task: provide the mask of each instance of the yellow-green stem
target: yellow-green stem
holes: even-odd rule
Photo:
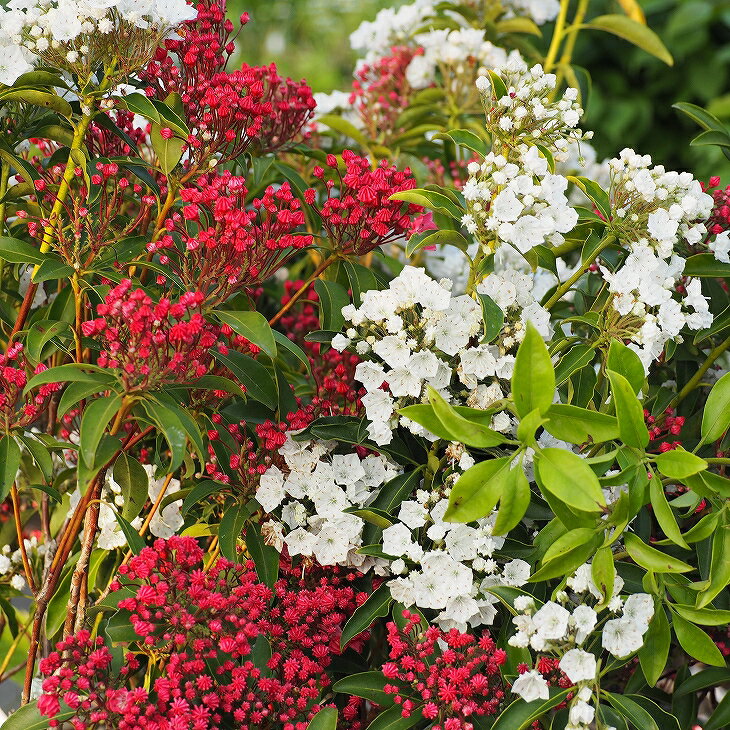
[[[571,0],[561,0],[561,7],[556,21],[550,46],[543,65],[545,72],[550,72],[555,64],[563,37],[563,33],[570,1]]]
[[[686,397],[698,386],[706,372],[712,365],[730,346],[730,337],[728,337],[710,352],[697,371],[669,404],[673,408]]]

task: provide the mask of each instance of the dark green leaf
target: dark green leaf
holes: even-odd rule
[[[649,625],[649,629],[644,638],[644,643],[638,653],[642,671],[649,685],[653,687],[657,683],[667,664],[671,642],[671,633],[664,607],[660,604],[655,607],[655,612]]]
[[[94,465],[98,445],[108,425],[120,409],[122,402],[122,395],[117,394],[109,396],[100,397],[87,404],[82,417],[80,429],[79,452],[86,465],[90,467]]]
[[[148,497],[149,489],[149,478],[145,469],[136,459],[123,452],[117,458],[113,468],[113,477],[122,489],[121,495],[124,499],[121,513],[124,518],[131,521],[139,515]]]
[[[242,336],[260,348],[272,359],[277,356],[277,348],[275,338],[266,318],[256,310],[232,312],[216,310],[212,312],[220,321],[229,326],[238,334]]]
[[[377,618],[388,616],[393,599],[387,583],[383,583],[376,591],[372,593],[364,603],[356,609],[343,628],[340,640],[340,646],[343,650],[354,637],[368,629]]]
[[[262,364],[248,355],[233,351],[229,351],[226,355],[215,351],[214,356],[227,367],[241,383],[245,386],[248,397],[262,403],[274,411],[277,407],[278,397],[276,384],[267,368]]]
[[[336,730],[338,719],[338,710],[334,707],[327,707],[319,711],[312,719],[307,726],[307,730]]]
[[[342,314],[342,308],[348,305],[350,301],[347,291],[344,287],[336,282],[323,279],[318,279],[315,283],[315,290],[319,298],[320,314],[320,319],[323,329],[338,332],[342,327],[345,321],[344,317]]]
[[[259,525],[255,523],[250,522],[246,531],[246,547],[253,560],[259,580],[272,589],[278,577],[279,567],[279,553],[275,548],[264,543],[261,534]]]
[[[21,459],[21,451],[14,437],[10,434],[6,434],[0,440],[0,501],[4,501],[8,494],[16,478]]]
[[[608,369],[607,373],[610,380],[618,420],[620,437],[626,445],[642,449],[649,443],[649,434],[644,421],[642,404],[638,399],[629,381],[621,374]]]
[[[675,614],[672,621],[675,633],[680,645],[688,655],[706,664],[725,668],[726,663],[722,654],[711,637],[702,630],[692,623]]]

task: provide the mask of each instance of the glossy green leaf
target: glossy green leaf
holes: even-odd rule
[[[457,231],[448,229],[433,231],[429,230],[421,234],[415,234],[410,237],[406,244],[406,256],[410,258],[416,252],[426,247],[438,245],[452,245],[464,252],[467,250],[470,244],[464,236]]]
[[[618,420],[610,415],[567,404],[552,404],[546,414],[548,418],[544,428],[556,438],[576,444],[581,444],[591,440],[595,443],[600,443],[618,438],[619,434]]]
[[[657,682],[664,671],[668,660],[671,643],[671,633],[664,607],[660,604],[655,607],[655,612],[650,622],[648,631],[645,636],[643,645],[639,651],[638,655],[642,670],[648,684],[653,687]]]
[[[406,730],[423,722],[423,717],[420,710],[421,706],[416,704],[409,717],[403,717],[401,707],[395,704],[379,714],[368,726],[366,730]]]
[[[703,726],[703,730],[723,730],[730,727],[730,693],[726,693],[709,718]]]
[[[556,448],[547,448],[536,453],[535,458],[539,465],[539,479],[538,483],[542,490],[546,490],[570,507],[587,512],[596,512],[606,505],[605,499],[598,478],[588,464],[576,454],[568,450]]]
[[[68,364],[52,368],[50,368],[35,375],[29,380],[24,389],[24,395],[34,388],[44,384],[62,382],[81,382],[96,383],[100,385],[99,390],[107,389],[114,381],[113,371],[88,364]]]
[[[484,333],[481,342],[486,343],[492,342],[502,330],[504,323],[504,313],[491,297],[485,294],[478,293],[479,298],[482,310],[482,316],[484,327]]]
[[[724,263],[720,261],[711,253],[702,253],[689,256],[686,260],[686,264],[683,273],[687,276],[691,276],[717,278],[722,278],[730,276],[730,264]]]
[[[606,605],[610,600],[613,594],[615,576],[616,572],[612,550],[609,546],[604,546],[597,550],[595,555],[591,563],[591,571],[593,582],[602,595],[601,604]]]
[[[21,459],[21,451],[14,437],[10,434],[6,434],[0,440],[0,501],[4,501],[8,494],[16,478]]]
[[[144,538],[140,536],[138,531],[132,526],[130,522],[123,517],[121,513],[115,512],[116,519],[131,551],[137,556],[145,546]]]
[[[268,369],[262,364],[248,355],[230,350],[226,355],[215,351],[214,356],[227,367],[240,382],[245,386],[248,397],[262,403],[273,410],[277,407],[278,399],[277,386]]]
[[[697,596],[697,608],[704,608],[719,595],[726,590],[730,582],[730,527],[727,523],[727,516],[724,522],[720,523],[713,536],[712,543],[711,560],[709,574],[709,585]]]
[[[149,489],[149,478],[145,469],[136,459],[122,452],[115,462],[113,469],[113,477],[122,489],[121,495],[125,499],[121,511],[122,516],[129,521],[134,520],[140,513],[148,497]]]
[[[639,565],[649,571],[660,573],[685,573],[693,570],[692,566],[682,561],[672,557],[646,544],[634,533],[626,532],[624,535],[624,543],[627,551],[632,559]]]
[[[713,442],[721,438],[724,433],[730,428],[730,373],[726,373],[712,387],[703,411],[701,431],[703,440],[707,442]]]
[[[2,725],[2,730],[47,730],[49,726],[50,717],[41,715],[38,709],[36,700],[22,707],[12,714]],[[75,710],[63,709],[53,718],[62,726],[66,720],[69,720],[77,714]]]
[[[274,359],[277,355],[277,346],[273,332],[266,319],[260,312],[252,310],[235,312],[216,310],[211,312],[223,323],[228,325],[239,335],[245,338],[263,350],[270,357]]]
[[[660,730],[650,713],[628,696],[605,692],[604,695],[615,709],[634,726],[635,730]]]
[[[542,413],[546,413],[553,400],[555,389],[555,375],[548,350],[541,336],[533,324],[528,322],[525,336],[518,349],[511,382],[512,392],[517,413],[521,418],[527,415],[530,411],[537,409]]]
[[[345,646],[356,636],[369,628],[377,618],[388,616],[393,599],[387,583],[383,583],[378,589],[371,594],[365,602],[357,608],[344,625],[340,640],[340,647],[344,650]]]
[[[638,399],[629,381],[619,373],[609,370],[607,373],[611,383],[612,394],[614,399],[619,428],[619,434],[621,439],[626,445],[642,449],[649,443],[649,434],[644,421],[642,404]]]
[[[0,258],[10,263],[24,263],[38,265],[42,263],[44,259],[44,255],[35,247],[19,239],[4,236],[0,238]]]
[[[433,139],[448,139],[458,145],[471,150],[482,157],[486,156],[490,149],[489,144],[470,130],[464,129],[456,129],[434,135]]]
[[[261,533],[259,525],[250,521],[245,534],[246,548],[254,563],[259,580],[272,589],[278,578],[280,557],[278,551],[273,547],[264,543]]]
[[[499,508],[492,531],[492,535],[505,535],[520,523],[528,508],[531,498],[530,486],[522,468],[519,465],[508,473],[499,502]]]
[[[569,181],[576,185],[595,205],[603,216],[604,220],[609,220],[611,215],[611,206],[608,194],[595,182],[586,177],[578,176],[567,176]]]
[[[625,15],[615,14],[597,16],[579,27],[583,28],[601,30],[624,39],[648,53],[658,58],[671,67],[674,62],[671,55],[657,34],[645,25]]]
[[[642,389],[646,376],[644,367],[638,355],[632,350],[616,339],[612,339],[607,356],[606,365],[607,369],[621,374],[628,380],[637,396]]]
[[[571,375],[592,362],[596,356],[596,352],[595,348],[585,344],[578,344],[571,348],[561,356],[555,368],[556,385],[560,386],[569,379]]]
[[[653,458],[659,471],[665,476],[675,479],[681,480],[707,469],[708,465],[706,461],[692,453],[688,452],[681,448],[678,448],[653,456]]]
[[[663,486],[659,478],[655,475],[649,480],[650,492],[650,498],[655,517],[665,535],[675,544],[685,549],[689,549],[689,546],[684,539],[682,535],[674,515],[666,497]]]
[[[171,452],[170,470],[173,471],[181,465],[186,454],[187,436],[185,428],[175,412],[160,402],[149,399],[142,402],[142,406],[151,420],[155,423],[167,442]]]
[[[506,482],[510,479],[510,473],[512,457],[496,458],[477,463],[462,474],[452,489],[449,499],[449,505],[444,517],[445,521],[466,523],[487,516],[492,510],[504,492]]]
[[[443,194],[432,190],[422,189],[413,189],[396,193],[390,196],[390,200],[402,201],[421,206],[450,217],[460,222],[465,210],[452,201],[450,198]]]
[[[336,282],[323,279],[317,279],[315,283],[315,290],[318,296],[320,311],[320,320],[323,328],[331,331],[338,332],[346,322],[342,313],[342,308],[350,304],[350,298],[346,290],[343,286]]]
[[[336,730],[338,721],[338,710],[334,707],[328,707],[320,710],[307,725],[307,730]]]
[[[236,502],[226,508],[220,523],[219,530],[219,540],[221,552],[225,558],[235,563],[241,562],[241,557],[237,549],[237,543],[239,538],[242,534],[245,522],[250,515],[250,511],[246,502]]]
[[[104,397],[100,397],[88,403],[82,416],[80,429],[79,452],[87,466],[94,466],[97,448],[108,425],[120,409],[122,402],[122,395],[116,394]]]
[[[75,269],[59,259],[54,258],[45,258],[38,268],[33,272],[32,279],[33,283],[39,283],[50,280],[66,279],[74,274]]]
[[[549,700],[535,700],[529,703],[519,699],[508,706],[499,716],[492,727],[492,730],[523,730],[531,726],[533,722],[544,715],[549,711],[565,701],[570,690],[558,690],[551,688]]]
[[[154,151],[157,156],[160,167],[165,175],[169,175],[181,160],[186,140],[176,135],[169,138],[161,134],[163,127],[158,124],[152,123],[150,131],[150,140]]]
[[[688,655],[706,664],[719,667],[725,667],[726,663],[722,654],[711,637],[701,629],[692,623],[675,614],[672,620],[675,633],[680,645]]]
[[[393,695],[385,692],[383,687],[393,681],[388,679],[379,671],[369,671],[344,677],[333,684],[332,688],[334,692],[342,693],[364,698],[382,707],[390,707],[393,703]]]
[[[602,537],[595,533],[593,529],[579,527],[568,531],[553,542],[546,553],[539,569],[530,577],[529,582],[536,583],[573,574],[578,567],[586,562],[591,555],[593,555],[602,541]]]

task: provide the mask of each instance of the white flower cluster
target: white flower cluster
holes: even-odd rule
[[[700,279],[691,279],[684,285],[685,293],[681,302],[674,298],[686,260],[674,253],[668,260],[662,258],[645,240],[631,245],[630,253],[620,268],[615,273],[602,266],[600,270],[613,296],[613,307],[618,314],[626,318],[625,336],[633,341],[628,345],[639,355],[647,372],[652,363],[661,355],[667,342],[679,338],[681,330],[686,326],[692,330],[699,330],[710,326],[714,322],[707,298],[703,296]]]
[[[702,221],[709,217],[713,206],[713,197],[702,191],[700,183],[687,172],[680,173],[665,170],[661,165],[653,167],[650,155],[639,155],[630,148],[623,149],[618,158],[610,159],[611,179],[611,227],[622,242],[633,242],[654,247],[661,258],[669,258],[679,240],[683,239],[692,244],[698,244],[708,232]]]
[[[26,585],[22,555],[19,548],[12,552],[10,546],[5,544],[0,551],[0,577],[8,579],[10,587],[18,591],[22,591]],[[42,560],[47,552],[47,545],[43,543],[39,544],[37,537],[33,536],[30,538],[24,538],[24,547],[31,564],[36,556]]]
[[[415,56],[406,68],[406,79],[413,89],[423,89],[433,84],[436,80],[437,70],[442,66],[452,67],[447,77],[459,76],[466,67],[484,66],[490,68],[504,65],[507,61],[507,54],[505,50],[496,46],[485,39],[485,31],[474,28],[466,28],[457,30],[443,29],[433,30],[415,36],[415,43],[423,49],[423,53]]]
[[[566,176],[571,175],[586,177],[595,182],[603,189],[607,189],[610,185],[610,168],[608,159],[599,160],[595,149],[590,143],[583,141],[570,140],[564,156],[556,161],[555,169],[556,173]],[[568,198],[572,204],[587,207],[592,210],[594,205],[577,186],[573,186],[569,192]]]
[[[288,471],[272,466],[262,475],[255,497],[271,518],[262,526],[262,533],[267,542],[281,550],[285,544],[291,556],[300,555],[313,557],[322,565],[340,564],[359,568],[363,572],[373,566],[382,567],[382,561],[356,553],[362,545],[362,532],[365,524],[359,516],[344,511],[350,507],[365,507],[373,501],[382,485],[399,474],[400,468],[383,455],[370,455],[361,459],[357,453],[333,454],[336,443],[316,441],[295,441],[289,436],[278,452],[283,458]]]
[[[102,490],[98,524],[99,529],[98,547],[105,550],[127,547],[127,540],[118,523],[116,514],[125,504],[122,488],[108,473]],[[176,534],[184,523],[181,511],[181,501],[175,501],[156,511],[149,524],[149,531],[156,537],[167,539]],[[149,479],[148,490],[149,499],[154,505],[167,479],[154,477],[155,468],[151,465],[143,465]],[[71,493],[68,517],[71,516],[81,498],[80,488]],[[165,491],[165,496],[180,491],[180,482],[176,479],[171,479]],[[130,524],[138,530],[144,520],[139,515]]]
[[[548,22],[555,20],[560,9],[560,4],[559,0],[502,0],[502,6],[505,7],[507,17],[529,17],[538,25],[542,25]]]
[[[385,291],[371,290],[364,292],[360,308],[348,305],[341,311],[350,325],[345,334],[334,337],[331,345],[340,351],[352,345],[364,360],[356,367],[355,376],[367,392],[362,399],[368,421],[368,435],[378,445],[390,444],[393,429],[400,423],[417,434],[429,436],[423,427],[395,413],[398,408],[423,401],[428,386],[433,387],[446,400],[483,408],[502,397],[502,391],[495,379],[510,379],[514,362],[514,355],[501,353],[496,346],[476,344],[483,325],[481,306],[467,295],[453,297],[450,292],[451,284],[448,280],[434,281],[420,268],[406,266]]]
[[[570,140],[590,139],[593,133],[583,133],[577,125],[584,111],[577,102],[578,90],[569,86],[559,100],[551,101],[549,97],[556,87],[557,81],[555,74],[545,73],[541,65],[537,64],[530,68],[519,53],[511,53],[506,63],[493,69],[505,85],[507,93],[497,98],[490,77],[479,76],[476,83],[485,109],[487,128],[494,138],[511,147],[515,147],[524,142],[545,145],[548,149],[557,151],[557,158],[566,152]]]
[[[723,263],[730,263],[730,231],[723,231],[714,238],[714,240],[708,243],[708,248],[714,255],[717,260]]]
[[[31,69],[35,54],[43,54],[50,49],[63,50],[69,63],[74,64],[89,52],[88,45],[94,42],[94,37],[110,35],[123,22],[142,30],[153,29],[158,33],[168,32],[184,21],[195,18],[197,11],[184,0],[35,0],[10,0],[6,10],[0,9],[0,82],[10,85],[23,73]]]
[[[573,230],[578,220],[578,214],[570,205],[566,194],[568,178],[549,172],[547,159],[541,155],[537,147],[520,145],[518,162],[509,162],[504,155],[489,153],[482,164],[473,161],[468,167],[470,175],[462,191],[469,211],[462,219],[462,223],[470,233],[474,234],[486,249],[494,250],[496,243],[508,243],[524,254],[538,244],[558,245],[564,241],[563,234]]]
[[[504,538],[492,536],[494,515],[478,520],[473,526],[442,521],[448,505],[448,497],[418,489],[414,500],[405,501],[401,504],[397,522],[383,531],[383,553],[398,558],[391,563],[391,571],[399,576],[388,583],[393,598],[407,606],[440,610],[435,620],[444,629],[458,628],[463,631],[470,627],[493,623],[497,598],[488,592],[489,588],[497,585],[520,586],[526,584],[530,574],[529,564],[518,558],[501,565],[492,556],[504,545]],[[473,462],[467,454],[462,459],[461,468],[467,468]],[[431,544],[430,549],[424,549],[423,544]]]
[[[423,26],[428,18],[434,15],[434,2],[430,0],[416,0],[412,4],[404,5],[397,9],[389,8],[384,8],[380,10],[372,21],[363,21],[360,25],[350,36],[350,43],[353,50],[365,52],[365,62],[371,62],[389,54],[391,49],[395,45],[401,45],[410,44],[416,31]]]

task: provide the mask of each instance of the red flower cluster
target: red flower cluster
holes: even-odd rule
[[[233,159],[252,147],[260,153],[272,152],[286,146],[300,131],[313,112],[316,105],[310,87],[303,81],[297,82],[279,77],[275,65],[256,67],[243,65],[241,69],[230,73],[223,70],[234,47],[229,38],[234,26],[225,17],[225,1],[205,0],[198,4],[198,18],[183,25],[181,40],[168,41],[140,76],[149,84],[146,94],[164,99],[172,92],[180,93],[191,134],[187,141],[193,166],[218,154],[223,161]],[[242,25],[249,20],[245,13],[241,18]],[[171,54],[177,56],[177,64]]]
[[[165,223],[167,233],[157,241],[148,244],[148,252],[161,254],[161,263],[169,265],[186,287],[204,293],[209,304],[221,303],[235,292],[257,286],[268,278],[298,251],[312,244],[312,236],[297,231],[306,221],[300,200],[294,196],[288,181],[277,188],[268,187],[261,198],[255,198],[250,206],[246,205],[247,190],[244,178],[235,176],[227,171],[220,175],[210,174],[198,178],[194,187],[185,188],[180,192],[184,203],[181,212],[175,212]]]
[[[730,185],[723,189],[715,189],[720,183],[720,176],[711,177],[708,184],[702,184],[702,190],[713,196],[714,202],[714,208],[706,225],[710,234],[718,234],[730,229]]]
[[[650,411],[644,410],[644,417],[649,433],[650,438],[652,442],[660,442],[650,444],[649,450],[660,453],[663,453],[681,446],[681,440],[672,439],[675,436],[680,436],[685,422],[685,418],[681,416],[675,416],[673,408],[667,408],[662,416],[658,419],[651,415]]]
[[[355,354],[347,351],[339,352],[332,347],[324,351],[321,343],[308,341],[304,338],[308,333],[321,329],[318,308],[314,305],[319,300],[313,285],[300,302],[282,318],[280,323],[284,332],[305,351],[308,357],[315,386],[315,390],[308,408],[316,417],[342,415],[360,415],[362,408],[360,399],[365,393],[365,388],[355,388],[354,370],[361,359]],[[285,281],[285,294],[281,299],[282,306],[287,303],[291,295],[302,287],[304,281]]]
[[[401,172],[383,160],[376,169],[372,170],[368,159],[357,155],[350,150],[344,150],[342,157],[346,170],[343,176],[339,171],[337,158],[331,154],[327,156],[327,166],[337,173],[338,183],[331,179],[326,179],[327,197],[319,212],[333,249],[348,255],[363,255],[382,245],[405,237],[411,226],[411,216],[422,211],[421,206],[389,200],[393,194],[415,188],[418,184],[408,168]],[[305,200],[316,208],[316,196],[314,190],[305,192]],[[316,165],[313,172],[316,178],[325,179],[325,169]],[[336,186],[340,192],[334,197],[332,191]]]
[[[392,55],[383,57],[371,64],[365,63],[357,69],[349,100],[362,120],[372,139],[376,139],[384,132],[397,132],[396,123],[399,116],[408,106],[410,90],[406,77],[406,69],[415,55],[422,53],[422,49],[414,49],[410,47],[393,47],[391,51]]]
[[[385,685],[384,692],[394,695],[394,701],[401,706],[403,718],[416,713],[433,722],[432,730],[473,730],[474,726],[469,718],[496,715],[504,697],[499,668],[506,660],[506,652],[497,648],[494,642],[486,633],[480,638],[453,629],[447,633],[433,626],[422,632],[420,615],[404,611],[403,616],[408,623],[402,630],[393,622],[387,623],[390,661],[383,665],[382,670],[386,678],[398,682]],[[447,646],[442,652],[439,648],[439,641]]]
[[[237,565],[220,558],[209,570],[202,570],[203,551],[192,538],[175,537],[157,541],[120,569],[121,578],[111,585],[115,591],[128,582],[135,595],[119,601],[119,609],[131,613],[130,621],[139,637],[138,646],[152,658],[165,654],[167,660],[149,692],[143,688],[127,689],[129,677],[141,664],[131,654],[118,676],[111,673],[111,655],[106,648],[89,640],[87,631],[62,643],[40,666],[46,676],[38,709],[47,716],[57,715],[62,700],[77,711],[72,722],[76,730],[93,727],[95,722],[121,730],[212,730],[225,726],[248,730],[305,730],[310,718],[320,710],[319,698],[331,682],[325,670],[339,650],[339,638],[345,621],[366,597],[349,586],[356,574],[339,569],[307,573],[286,564],[273,590],[258,581],[252,563]]]
[[[125,279],[109,291],[104,302],[97,307],[98,318],[82,323],[83,334],[88,337],[98,336],[103,349],[96,363],[102,367],[120,369],[126,391],[149,388],[165,382],[179,382],[201,377],[208,372],[212,359],[211,350],[218,340],[220,329],[205,320],[200,310],[205,297],[201,291],[185,292],[175,303],[166,297],[155,303],[143,289],[133,289],[131,280]]]
[[[18,401],[22,399],[22,394],[27,382],[27,374],[20,361],[23,348],[21,343],[14,343],[9,348],[5,355],[0,354],[0,431],[6,433],[13,428],[25,428],[35,421],[38,416],[44,409],[51,394],[64,386],[59,383],[52,383],[40,386],[37,393],[32,399],[26,398],[25,403],[18,411],[16,408]],[[40,364],[34,369],[34,375],[47,370],[46,365]]]

